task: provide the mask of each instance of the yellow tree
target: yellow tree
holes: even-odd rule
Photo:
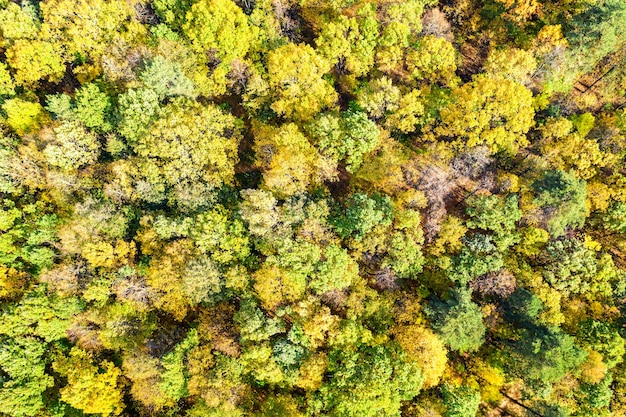
[[[43,17],[43,23],[41,31],[41,38],[58,46],[64,51],[63,57],[70,61],[78,57],[81,64],[73,70],[77,73],[82,73],[85,78],[92,78],[100,72],[100,60],[103,54],[109,49],[113,39],[130,29],[139,32],[146,29],[136,23],[133,27],[131,17],[135,12],[131,1],[119,0],[104,1],[100,0],[50,0],[40,4]]]
[[[55,370],[67,378],[67,385],[61,389],[61,399],[75,408],[83,411],[88,414],[97,414],[103,416],[115,416],[121,414],[124,408],[122,385],[120,379],[122,372],[112,363],[105,360],[99,364],[95,364],[90,354],[75,346],[70,352],[69,357],[62,357],[56,360],[53,365]]]
[[[566,119],[549,119],[542,129],[542,139],[540,143],[541,154],[554,168],[569,172],[573,171],[579,178],[588,179],[592,178],[597,174],[598,170],[606,166],[610,166],[616,162],[616,155],[609,152],[603,152],[598,142],[590,138],[585,138],[583,134],[578,131],[573,131],[573,123]]]
[[[409,358],[417,363],[425,375],[424,388],[430,388],[437,385],[446,368],[447,360],[447,349],[441,339],[433,332],[429,329],[419,324],[398,325],[393,330],[395,338]]]
[[[38,40],[17,40],[7,51],[7,62],[14,72],[14,79],[17,84],[27,86],[32,86],[42,79],[46,79],[52,82],[57,82],[62,78],[65,71],[65,67],[59,47],[49,42]]]
[[[287,196],[306,191],[309,185],[321,182],[324,178],[331,178],[334,174],[332,162],[321,156],[294,124],[290,123],[277,129],[267,126],[261,126],[256,129],[254,147],[258,165],[263,171],[263,183],[264,187],[279,196]]]
[[[357,10],[355,18],[342,15],[328,22],[324,23],[320,30],[316,43],[318,52],[323,56],[336,64],[340,72],[346,71],[356,76],[362,76],[368,73],[374,64],[375,47],[377,43],[379,24],[375,17],[374,5],[366,4]]]
[[[429,35],[419,40],[416,48],[410,48],[406,55],[406,63],[407,69],[411,78],[417,81],[425,80],[431,82],[441,81],[447,84],[451,84],[455,78],[456,64],[456,52],[452,43],[442,38]]]
[[[454,139],[459,148],[470,148],[482,145],[487,145],[492,153],[503,152],[510,154],[514,154],[520,146],[528,145],[525,135],[533,125],[534,112],[533,107],[532,92],[525,87],[511,80],[495,80],[491,78],[480,76],[456,89],[452,92],[451,103],[447,107],[441,110],[441,124],[435,128],[435,133],[440,136]]]
[[[232,0],[202,0],[194,4],[187,14],[186,22],[183,26],[183,30],[199,60],[201,70],[196,75],[195,80],[197,84],[206,94],[222,94],[226,92],[226,77],[234,60],[245,57],[251,47],[256,41],[259,35],[256,28],[248,24],[248,18],[238,6]]]
[[[318,55],[313,48],[305,44],[296,45],[291,43],[274,50],[268,54],[267,67],[267,79],[272,110],[279,115],[297,121],[306,121],[323,109],[331,106],[337,101],[337,93],[329,82],[322,78],[330,69],[330,62]]]
[[[5,101],[1,107],[7,115],[6,123],[19,135],[23,135],[37,130],[42,123],[46,121],[45,113],[43,107],[37,102],[26,101],[19,98],[16,98]]]
[[[2,39],[0,42],[5,47],[10,46],[16,39],[36,39],[39,29],[39,25],[33,14],[26,11],[26,7],[20,7],[16,2],[3,2],[0,11],[0,33],[2,33]]]
[[[484,69],[490,77],[497,79],[502,78],[509,79],[516,82],[524,84],[528,82],[530,77],[537,68],[537,62],[532,53],[521,49],[513,48],[506,48],[501,50],[497,49],[490,52],[484,65]]]
[[[256,292],[264,307],[268,310],[274,311],[280,304],[291,303],[301,298],[304,294],[306,287],[306,282],[305,277],[298,274],[290,273],[276,266],[264,264],[254,275],[254,287]]]

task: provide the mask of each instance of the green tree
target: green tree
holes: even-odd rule
[[[26,201],[19,205],[8,198],[0,202],[0,244],[0,262],[4,265],[35,272],[52,267],[56,253],[49,247],[58,240],[56,230],[60,220],[57,215],[52,213],[51,207],[42,202],[30,203]]]
[[[602,219],[601,223],[602,227],[608,230],[615,231],[621,233],[626,233],[626,203],[620,202],[614,202],[609,208],[606,213],[602,215]]]
[[[506,310],[507,320],[517,323],[518,327],[513,338],[506,341],[508,346],[504,351],[510,355],[505,359],[516,365],[510,369],[512,373],[532,383],[538,382],[547,383],[557,382],[567,373],[576,370],[585,360],[588,353],[577,345],[575,338],[554,327],[549,327],[537,323],[537,317],[544,307],[539,298],[526,290],[518,290],[507,299]]]
[[[481,402],[481,397],[479,392],[466,385],[456,387],[446,384],[441,387],[441,392],[443,396],[443,402],[446,407],[446,410],[444,414],[447,417],[475,417],[478,412],[478,409]]]
[[[188,395],[187,384],[189,376],[185,364],[188,353],[192,349],[198,344],[198,336],[196,331],[192,328],[187,335],[184,340],[177,344],[175,348],[161,359],[163,370],[159,386],[162,392],[176,401]]]
[[[365,346],[357,349],[336,349],[330,353],[328,371],[333,377],[315,393],[309,404],[312,413],[319,413],[330,414],[340,417],[353,416],[399,416],[401,402],[409,400],[418,394],[423,384],[424,377],[420,369],[412,362],[406,360],[406,356],[394,346],[386,346],[381,345],[370,347]]]
[[[4,337],[0,337],[1,342],[0,349],[0,368],[5,376],[0,387],[0,413],[19,417],[40,415],[46,405],[44,401],[44,391],[55,384],[53,378],[45,372],[46,368],[46,362],[44,358],[47,345],[41,343],[34,337],[11,339]]]
[[[588,3],[581,8],[581,12],[564,22],[564,33],[570,47],[566,54],[566,62],[571,63],[567,71],[563,71],[557,79],[556,90],[562,85],[568,89],[572,87],[577,77],[591,70],[595,64],[608,54],[615,51],[625,40],[624,34],[616,28],[626,24],[626,6],[618,0],[604,0],[594,3]]]
[[[336,163],[344,162],[349,173],[355,173],[362,163],[363,156],[373,150],[379,142],[379,129],[373,121],[369,120],[365,112],[350,110],[338,115],[331,113],[322,113],[306,126],[306,130],[313,139],[322,154],[327,156]]]
[[[82,122],[86,127],[94,129],[100,132],[105,132],[111,130],[112,126],[109,120],[111,116],[111,100],[105,93],[101,91],[98,85],[91,83],[82,86],[76,93],[75,102],[76,108],[75,110],[76,118]]]
[[[539,219],[541,223],[545,224],[547,229],[553,237],[558,237],[562,235],[568,227],[574,228],[583,227],[587,215],[585,203],[587,195],[586,181],[576,179],[573,175],[560,171],[546,171],[543,176],[532,184],[535,195],[534,204],[540,208]]]
[[[620,363],[623,362],[625,349],[625,342],[615,326],[610,323],[590,319],[580,322],[577,332],[577,338],[581,341],[583,346],[590,347],[602,355],[602,359],[609,369],[613,368]]]
[[[240,137],[235,118],[223,112],[214,105],[204,106],[180,97],[174,100],[162,109],[160,116],[146,131],[130,145],[137,156],[133,165],[126,166],[135,182],[128,185],[133,188],[132,192],[139,199],[143,199],[142,189],[144,182],[149,188],[148,199],[162,200],[159,195],[169,194],[171,201],[179,203],[183,207],[196,207],[208,200],[207,195],[224,184],[231,184],[234,178],[234,166],[237,160],[237,146]]]
[[[498,251],[497,246],[492,243],[492,237],[482,234],[477,234],[465,240],[463,248],[460,254],[452,258],[452,264],[448,273],[448,277],[463,286],[473,279],[481,275],[496,271],[502,268],[504,264],[502,256]]]
[[[339,211],[335,216],[330,219],[340,237],[345,238],[352,236],[359,240],[376,226],[380,224],[387,225],[391,224],[393,208],[389,197],[375,194],[370,197],[365,194],[357,193],[350,196],[345,205],[345,209]]]
[[[492,195],[488,196],[474,196],[467,200],[467,205],[466,212],[470,217],[466,224],[468,228],[487,230],[494,232],[494,241],[500,250],[504,249],[518,241],[516,229],[516,224],[522,217],[522,211],[518,206],[518,199],[516,195],[511,194],[504,198]]]
[[[348,287],[358,279],[358,265],[349,255],[346,250],[335,245],[330,245],[325,247],[322,253],[322,258],[316,266],[314,274],[309,286],[314,292],[319,294],[334,290],[340,290]]]
[[[379,23],[376,19],[373,5],[365,4],[359,8],[355,17],[348,17],[342,14],[330,21],[323,24],[319,31],[319,35],[316,42],[318,52],[326,58],[334,62],[339,71],[345,71],[356,76],[362,76],[368,73],[374,64],[374,57],[379,31]]]
[[[235,58],[245,56],[254,40],[255,30],[249,26],[247,17],[239,7],[231,0],[205,0],[194,3],[187,14],[186,22],[183,28],[185,34],[191,42],[192,48],[198,52],[203,52],[213,49],[217,59],[228,64]]]
[[[425,311],[431,321],[433,328],[440,336],[445,343],[453,350],[457,350],[461,352],[475,351],[482,345],[486,329],[483,323],[483,317],[480,308],[471,299],[471,292],[466,289],[457,289],[452,291],[450,299],[443,301],[436,300],[431,303]]]
[[[143,83],[144,87],[156,93],[161,102],[167,97],[184,96],[194,99],[197,94],[193,83],[183,72],[179,64],[171,62],[164,57],[159,55],[152,59],[145,69],[140,73],[139,77]]]

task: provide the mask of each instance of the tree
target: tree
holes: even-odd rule
[[[543,275],[545,280],[552,286],[564,294],[573,293],[580,293],[584,294],[590,292],[592,283],[595,277],[599,275],[598,266],[595,252],[586,247],[584,243],[578,240],[572,239],[558,240],[549,242],[542,257],[542,262],[544,266]]]
[[[198,335],[196,330],[191,328],[184,340],[177,344],[175,348],[161,359],[163,370],[159,387],[162,392],[173,400],[176,401],[188,395],[187,382],[189,377],[186,369],[186,362],[189,351],[198,345]]]
[[[394,337],[407,355],[409,359],[415,361],[424,374],[424,388],[426,389],[437,386],[444,373],[448,361],[446,348],[443,341],[433,332],[429,329],[419,324],[408,324],[395,327],[393,331]]]
[[[496,272],[490,272],[476,278],[470,283],[470,287],[475,291],[483,295],[492,295],[499,298],[505,298],[514,292],[516,288],[516,280],[515,275],[504,269]]]
[[[544,307],[538,297],[526,290],[518,290],[506,299],[506,312],[505,316],[508,321],[517,323],[518,329],[512,339],[507,340],[508,347],[504,350],[511,356],[506,359],[517,364],[511,369],[512,373],[533,383],[537,382],[550,383],[559,381],[566,373],[574,371],[584,362],[587,356],[587,352],[579,347],[573,337],[563,332],[557,327],[548,327],[537,322],[537,318]]]
[[[145,88],[156,93],[159,101],[163,101],[166,97],[185,96],[193,99],[197,94],[193,83],[185,74],[178,63],[170,61],[164,57],[159,55],[152,59],[145,69],[140,73],[139,77],[143,83]]]
[[[564,74],[566,78],[565,86],[570,87],[579,74],[587,72],[601,59],[618,48],[625,39],[623,33],[614,29],[626,23],[626,7],[622,2],[615,0],[603,0],[583,9],[572,18],[566,21],[564,25],[564,34],[570,45],[567,55],[567,61],[573,64],[577,71],[569,71]]]
[[[54,385],[54,379],[45,372],[46,364],[45,358],[46,345],[41,343],[35,337],[11,338],[0,336],[1,343],[0,348],[0,368],[4,376],[0,391],[0,412],[9,415],[19,417],[34,416],[39,415],[45,407],[44,396],[45,390]]]
[[[135,402],[136,401],[144,407],[157,411],[161,410],[167,406],[172,406],[173,402],[172,398],[165,394],[160,387],[160,378],[162,369],[159,359],[144,353],[135,352],[125,354],[123,358],[122,368],[124,372],[124,376],[130,380],[130,394]]]
[[[470,148],[481,145],[487,145],[492,153],[503,152],[509,154],[514,154],[520,146],[524,146],[528,144],[525,134],[533,125],[534,110],[532,104],[532,92],[521,85],[509,80],[496,80],[482,76],[453,90],[451,98],[451,104],[441,110],[441,124],[435,128],[435,133],[440,136],[454,138],[459,148]]]
[[[355,173],[362,163],[364,155],[374,150],[379,142],[379,130],[375,123],[368,119],[365,112],[349,110],[338,116],[332,113],[322,113],[309,124],[306,129],[323,155],[327,156],[336,164],[343,161],[346,165],[346,170],[351,173]]]
[[[58,82],[63,76],[66,70],[61,54],[60,48],[49,42],[38,40],[17,40],[7,51],[7,62],[14,73],[13,78],[18,85],[23,85],[29,87],[33,86],[42,79],[46,79],[51,82]]]
[[[96,162],[100,153],[100,145],[97,135],[86,130],[84,126],[76,122],[65,122],[54,129],[54,140],[44,148],[44,154],[51,165],[56,166],[65,170],[76,170],[85,166]]]
[[[625,349],[625,341],[620,335],[615,326],[610,323],[589,319],[581,322],[577,331],[577,339],[581,341],[583,346],[590,347],[601,355],[603,361],[610,370],[623,361],[623,357]]]
[[[382,263],[382,267],[388,267],[401,278],[416,278],[417,274],[421,272],[424,262],[424,257],[422,253],[422,246],[424,239],[421,227],[421,216],[417,210],[406,209],[402,211],[398,211],[395,215],[393,226],[395,230],[390,236],[386,243],[387,251],[385,258]]]
[[[168,190],[172,200],[184,207],[196,207],[206,201],[206,194],[226,183],[232,183],[234,176],[234,166],[237,160],[237,149],[239,134],[234,117],[223,112],[213,105],[204,106],[180,97],[164,107],[159,117],[144,134],[130,144],[137,156],[134,167],[128,167],[134,177],[134,192],[138,198],[142,200],[141,183],[145,181],[154,192],[163,193]],[[200,195],[194,196],[195,191]]]
[[[420,90],[411,90],[411,91],[403,95],[398,104],[397,110],[386,119],[386,126],[393,130],[394,130],[404,133],[410,133],[415,131],[418,125],[422,124],[425,109],[424,108],[423,101]]]
[[[425,311],[431,321],[433,328],[440,336],[445,343],[453,350],[457,350],[461,352],[475,351],[482,345],[485,332],[485,328],[482,318],[482,313],[479,307],[471,301],[471,292],[466,289],[456,289],[451,292],[451,298],[444,301],[436,300],[431,303]]]
[[[356,102],[360,107],[364,109],[373,120],[377,121],[381,120],[398,109],[400,100],[402,95],[399,87],[393,84],[392,79],[383,76],[362,84],[357,91],[357,98]]]
[[[118,107],[121,119],[118,126],[118,132],[128,140],[130,145],[136,144],[139,138],[147,134],[148,129],[157,117],[160,106],[158,93],[151,89],[130,89],[123,94],[119,96],[119,103]]]
[[[585,181],[576,179],[573,175],[560,171],[546,171],[543,176],[532,184],[532,186],[536,196],[534,202],[541,210],[541,214],[540,221],[545,224],[547,229],[553,237],[559,237],[564,233],[566,228],[570,227],[575,228],[583,226],[586,216],[586,209],[585,202],[587,194],[586,185]]]
[[[5,63],[0,63],[0,95],[6,96],[10,96],[15,95],[15,84],[11,76]]]
[[[253,189],[245,189],[240,192],[243,200],[240,206],[239,213],[243,220],[247,223],[247,227],[250,234],[265,238],[270,236],[278,222],[279,212],[277,209],[277,200],[271,192]]]
[[[61,399],[75,408],[91,414],[99,414],[103,416],[120,415],[124,408],[120,377],[123,372],[109,361],[103,361],[95,365],[90,354],[78,348],[73,348],[67,357],[62,356],[54,362],[54,369],[67,378],[67,385],[61,389]]]
[[[567,172],[574,173],[578,178],[589,179],[595,176],[600,169],[606,166],[612,166],[615,162],[612,154],[601,150],[598,141],[585,137],[593,125],[593,117],[590,122],[586,122],[587,118],[582,115],[572,118],[578,126],[574,132],[574,124],[566,119],[549,120],[542,129],[541,151],[553,167]]]
[[[418,82],[429,81],[430,83],[439,81],[449,85],[454,84],[455,73],[456,69],[456,52],[452,43],[445,39],[431,35],[427,35],[419,40],[415,49],[411,48],[407,54],[406,59],[407,69],[412,79]]]
[[[506,48],[504,49],[495,49],[490,52],[484,65],[485,70],[490,77],[494,79],[508,79],[523,85],[528,85],[530,79],[538,65],[536,60],[533,56],[531,52],[522,49],[512,48]]]
[[[41,11],[43,21],[41,37],[56,47],[63,47],[63,54],[57,53],[53,56],[57,59],[62,56],[69,61],[76,59],[79,64],[84,64],[73,69],[83,81],[93,79],[101,71],[100,64],[100,59],[114,39],[131,30],[141,32],[140,27],[131,25],[130,21],[134,11],[130,3],[120,0],[109,1],[95,0],[82,0],[78,1],[60,0],[53,0],[41,4]]]
[[[356,76],[366,75],[374,65],[374,55],[379,33],[379,24],[375,17],[375,11],[373,5],[363,5],[358,9],[355,17],[348,17],[344,15],[340,15],[334,19],[323,23],[316,41],[317,49],[320,54],[334,63],[339,73],[345,71]]]
[[[53,208],[40,201],[36,203],[29,203],[25,201],[18,205],[13,200],[5,199],[0,201],[0,231],[2,235],[0,242],[0,263],[6,266],[35,273],[51,267],[54,262],[55,252],[49,247],[58,241],[56,230],[59,223],[59,217],[51,212]]]
[[[266,264],[254,274],[254,279],[255,283],[254,287],[257,294],[263,305],[267,310],[274,311],[279,305],[292,303],[303,296],[306,288],[305,276],[299,274],[295,274],[282,270],[275,266],[270,266]]]
[[[83,86],[77,91],[75,99],[76,108],[75,110],[76,118],[82,122],[87,127],[95,130],[99,132],[108,132],[112,127],[109,121],[111,117],[111,100],[105,93],[101,91],[98,85],[91,83]]]
[[[203,53],[210,50],[214,50],[215,58],[227,65],[235,58],[244,58],[254,40],[255,29],[249,26],[248,18],[238,6],[232,0],[204,0],[195,3],[187,13],[186,22],[183,26],[183,31],[191,43],[192,47],[196,52]]]
[[[340,237],[345,238],[352,236],[357,239],[361,238],[379,224],[388,225],[391,223],[392,211],[392,205],[389,197],[375,194],[370,197],[364,194],[356,193],[351,196],[346,203],[345,209],[338,212],[335,217],[330,219]]]
[[[291,120],[300,121],[305,121],[310,119],[322,109],[333,106],[337,98],[337,94],[329,83],[322,76],[327,73],[330,68],[329,63],[317,54],[315,50],[308,45],[287,44],[270,52],[267,61],[267,80],[270,92],[268,99],[271,103],[270,107],[277,114]]]
[[[399,415],[401,402],[409,400],[418,394],[423,384],[424,377],[422,371],[413,363],[406,360],[406,356],[398,351],[396,347],[379,345],[371,347],[363,347],[356,349],[334,349],[329,355],[329,364],[328,371],[331,376],[330,382],[322,385],[314,395],[309,404],[311,412],[317,414],[331,414],[339,417],[360,416]]]
[[[498,248],[493,244],[490,236],[482,234],[477,234],[472,237],[465,240],[465,244],[460,254],[452,258],[452,264],[448,273],[448,277],[463,286],[476,277],[501,269],[505,265],[502,256],[498,251]]]
[[[11,45],[13,40],[22,39],[36,39],[40,25],[36,18],[36,12],[31,4],[26,3],[21,6],[16,3],[9,2],[8,4],[3,4],[0,13],[0,29],[2,33],[3,43],[5,47]]]
[[[626,233],[626,203],[620,202],[614,202],[609,208],[606,213],[602,216],[602,220],[601,224],[605,229],[615,231],[621,233]]]
[[[3,103],[2,108],[7,116],[7,123],[19,136],[38,130],[40,126],[45,120],[43,108],[39,103],[23,100],[19,98],[16,98],[8,100]]]
[[[293,123],[283,125],[277,129],[267,126],[262,126],[257,129],[254,146],[257,165],[263,169],[263,184],[265,188],[279,196],[283,197],[305,192],[312,185],[319,184],[322,180],[334,176],[333,168],[326,159],[322,157]]]
[[[376,55],[376,62],[380,70],[384,73],[391,75],[392,74],[403,73],[404,53],[415,39],[422,29],[421,18],[425,4],[425,2],[418,0],[410,0],[412,1],[392,3],[382,11],[380,18],[384,23],[381,28]]]
[[[466,224],[468,228],[487,230],[494,232],[494,241],[500,250],[503,250],[512,244],[517,242],[516,224],[522,217],[522,211],[518,206],[518,197],[512,194],[503,199],[493,195],[489,196],[473,196],[467,200],[467,205],[466,212],[470,217]]]
[[[319,294],[335,290],[341,290],[348,287],[358,279],[358,265],[349,255],[345,249],[333,244],[324,248],[320,262],[316,265],[316,269],[310,282],[309,286],[314,292]]]
[[[256,27],[249,25],[248,18],[238,6],[232,0],[205,0],[195,2],[187,13],[182,29],[190,44],[191,48],[196,54],[200,65],[204,68],[201,72],[201,76],[195,80],[197,85],[206,93],[213,95],[218,95],[226,92],[226,76],[230,70],[231,63],[238,58],[244,58],[250,49],[257,42],[258,32]],[[202,82],[207,79],[210,83]]]
[[[443,401],[446,408],[444,415],[446,417],[472,417],[476,416],[481,401],[480,392],[473,389],[467,385],[463,385],[456,387],[446,384],[441,387],[441,392],[443,396]]]
[[[574,338],[556,329],[551,329],[544,327],[531,325],[521,331],[520,338],[513,344],[513,359],[516,365],[512,372],[529,381],[540,381],[544,383],[549,383],[558,381],[567,373],[575,370],[583,363],[588,353],[580,348],[575,344]]]

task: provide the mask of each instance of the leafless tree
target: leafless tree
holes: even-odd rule
[[[398,282],[398,278],[392,270],[388,268],[382,268],[374,273],[374,288],[383,291],[392,291],[399,290],[400,286]]]
[[[487,274],[480,276],[470,282],[470,287],[482,295],[490,295],[505,298],[515,291],[516,285],[516,278],[512,273],[505,269],[501,269],[500,271],[487,273]]]
[[[151,25],[155,25],[159,23],[159,17],[156,13],[152,7],[150,3],[137,3],[135,6],[135,10],[136,16],[140,23],[145,24]]]
[[[430,35],[445,39],[451,42],[453,41],[454,37],[453,33],[451,29],[451,25],[448,21],[444,13],[438,8],[432,8],[425,12],[422,18],[422,35]]]
[[[114,291],[117,297],[121,300],[125,300],[137,303],[146,307],[150,306],[156,298],[156,295],[152,289],[146,283],[142,277],[127,277],[117,282],[114,287]]]

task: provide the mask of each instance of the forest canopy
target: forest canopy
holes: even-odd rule
[[[476,417],[617,417],[626,415],[626,6],[625,0],[0,0],[0,417]]]

